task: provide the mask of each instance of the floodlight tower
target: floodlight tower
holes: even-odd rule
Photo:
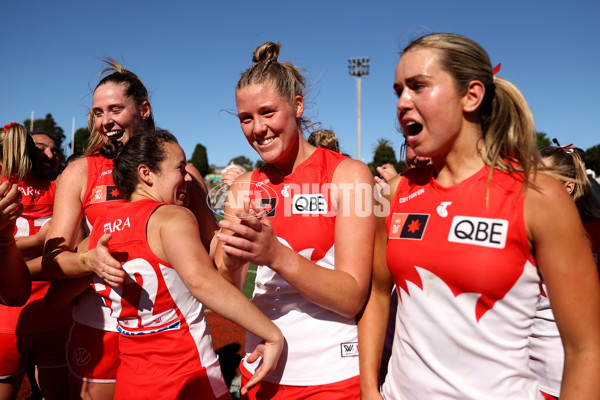
[[[357,149],[356,158],[361,161],[361,77],[369,74],[369,58],[353,58],[348,60],[349,64],[348,66],[350,75],[356,77],[357,87],[357,105],[356,109],[357,117]]]

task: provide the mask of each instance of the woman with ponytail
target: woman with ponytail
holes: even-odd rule
[[[394,89],[397,95],[397,117],[407,143],[418,156],[431,157],[432,165],[411,170],[389,181],[391,193],[384,198],[390,212],[378,221],[371,292],[359,324],[361,368],[361,390],[363,399],[478,399],[541,399],[536,378],[530,368],[528,342],[543,276],[553,301],[552,306],[565,348],[565,369],[561,399],[593,399],[600,393],[600,286],[594,260],[575,205],[558,181],[540,171],[533,118],[525,100],[514,85],[495,75],[487,53],[477,43],[460,35],[440,33],[423,36],[405,47],[395,71]],[[381,388],[378,375],[389,309],[390,290],[395,282],[399,296],[394,343],[387,376]]]
[[[77,233],[82,223],[89,231],[97,217],[105,214],[112,205],[123,202],[114,184],[112,176],[113,165],[112,160],[126,142],[141,130],[154,130],[154,121],[147,90],[137,75],[119,65],[116,61],[108,59],[109,66],[100,73],[101,79],[93,93],[93,102],[88,121],[91,137],[85,156],[69,164],[61,176],[61,181],[57,190],[53,221],[46,242],[43,263],[44,273],[55,278],[74,278],[86,275],[93,271],[111,285],[116,286],[122,283],[125,275],[119,262],[111,257],[106,250],[107,237],[101,238],[99,246],[90,251],[74,251],[77,245]],[[74,312],[74,320],[67,351],[71,382],[72,398],[112,399],[118,364],[118,335],[115,321],[97,293],[90,288],[77,299]],[[188,170],[192,178],[186,203],[197,218],[203,243],[207,250],[217,227],[215,218],[205,202],[206,189],[203,179],[195,168],[188,166]]]

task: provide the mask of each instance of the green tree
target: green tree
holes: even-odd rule
[[[536,132],[537,146],[538,149],[551,145],[551,141],[550,138],[548,138],[546,133],[542,132]]]
[[[248,157],[241,155],[230,160],[230,163],[233,163],[243,167],[246,171],[249,171],[253,169],[251,160]]]
[[[23,122],[23,126],[27,129],[32,132],[43,132],[53,138],[59,148],[62,148],[63,142],[66,138],[63,130],[60,126],[57,125],[50,113],[48,113],[44,119],[35,119],[33,122],[33,129],[30,129],[32,120],[28,119]]]
[[[379,139],[377,145],[374,152],[373,161],[367,165],[369,166],[374,176],[379,175],[376,169],[377,167],[387,163],[392,164],[397,171],[400,171],[401,166],[398,162],[396,158],[396,154],[394,149],[391,145],[390,141],[386,139]]]
[[[211,172],[211,169],[209,165],[207,154],[206,147],[201,144],[197,144],[193,153],[190,161],[189,161],[192,165],[198,169],[202,176],[205,176]]]
[[[88,144],[90,137],[90,133],[88,128],[80,128],[75,131],[74,137],[74,154],[78,156],[83,154]],[[71,145],[71,143],[68,144]]]
[[[255,163],[254,165],[254,169],[258,169],[266,165],[266,162],[263,160],[259,158]]]
[[[585,151],[585,160],[586,168],[594,170],[598,174],[600,174],[600,143],[590,148]]]

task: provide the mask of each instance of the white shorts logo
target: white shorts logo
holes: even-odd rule
[[[292,214],[327,214],[328,210],[328,206],[323,194],[319,193],[320,194],[299,194],[293,196]]]
[[[358,343],[354,342],[351,342],[347,343],[341,343],[341,357],[356,357],[359,355],[358,350]]]
[[[460,243],[501,249],[505,248],[509,224],[508,220],[483,218],[464,216],[454,216],[448,238],[449,242]]]

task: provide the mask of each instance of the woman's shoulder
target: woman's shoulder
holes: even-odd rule
[[[562,183],[550,175],[538,172],[531,174],[525,191],[526,197],[529,197],[531,201],[546,201],[550,202],[556,199],[565,199],[572,200]]]
[[[75,187],[81,187],[87,183],[88,166],[87,159],[84,157],[71,161],[57,179],[56,182],[59,186],[70,185],[75,185]]]
[[[152,217],[166,222],[173,223],[179,223],[182,221],[190,222],[191,220],[196,221],[195,217],[192,211],[185,207],[180,206],[172,204],[163,204],[157,203],[157,208],[153,211]]]
[[[332,179],[333,183],[355,183],[362,182],[371,184],[374,184],[373,174],[367,165],[360,161],[349,158],[343,158],[335,169]]]
[[[551,176],[541,173],[532,174],[526,187],[524,200],[525,204],[525,215],[528,226],[547,220],[552,220],[561,219],[567,215],[579,215],[574,202],[561,182]]]

